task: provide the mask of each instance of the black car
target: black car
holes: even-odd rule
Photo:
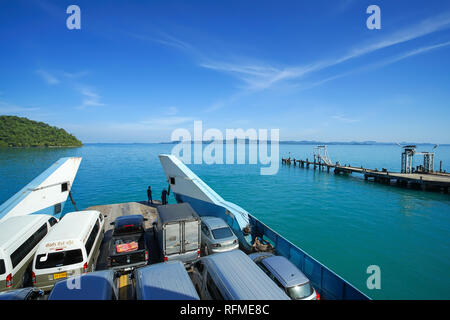
[[[147,220],[141,215],[128,215],[119,217],[112,223],[114,227],[111,240],[109,244],[109,255],[107,259],[108,267],[114,270],[123,271],[128,271],[141,266],[147,265],[149,255],[145,235],[145,227],[144,222]]]

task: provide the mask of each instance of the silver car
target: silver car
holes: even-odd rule
[[[233,250],[238,248],[239,244],[238,239],[230,228],[225,221],[220,218],[210,216],[206,216],[201,218],[201,244],[205,254],[206,255],[219,252],[223,252]]]
[[[253,253],[248,255],[268,276],[294,300],[320,300],[320,296],[313,287],[309,279],[291,262],[286,258],[282,256],[277,256],[270,253]]]

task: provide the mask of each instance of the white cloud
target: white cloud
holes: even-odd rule
[[[146,126],[149,128],[171,128],[185,123],[194,121],[194,118],[190,117],[173,117],[167,116],[169,117],[159,117],[141,121],[138,123],[141,125]]]
[[[83,77],[89,74],[89,71],[88,71],[84,70],[86,71],[74,72],[63,72],[63,75],[68,78],[70,79],[74,79],[78,78]]]
[[[20,114],[28,112],[40,110],[40,108],[36,107],[25,107],[19,106],[2,101],[0,101],[0,113],[3,114]]]
[[[315,72],[361,57],[382,49],[413,40],[438,31],[446,29],[450,27],[450,13],[445,13],[435,17],[426,19],[415,25],[405,28],[379,40],[370,42],[356,47],[340,57],[332,58],[314,62],[310,64],[301,66],[289,66],[281,67],[258,61],[246,63],[206,60],[199,62],[199,66],[209,69],[230,74],[234,76],[247,85],[244,89],[253,90],[259,90],[266,89],[280,82],[287,80],[297,80]],[[421,53],[443,46],[439,45],[424,49],[413,50],[410,55]],[[316,85],[341,77],[343,75],[338,75],[313,84]],[[401,60],[405,56],[399,59],[390,61],[390,63]]]
[[[53,85],[59,84],[60,82],[56,77],[44,70],[40,69],[35,71],[48,83],[48,84]]]
[[[332,118],[341,122],[348,123],[353,123],[358,122],[361,120],[359,119],[354,119],[345,117],[341,115],[335,115],[330,118]]]
[[[178,113],[178,109],[177,108],[172,106],[173,107],[170,107],[166,108],[166,114],[170,116],[172,116]]]
[[[82,109],[86,107],[92,107],[105,106],[105,104],[101,102],[100,101],[101,98],[99,94],[98,94],[91,88],[86,87],[82,87],[78,89],[83,96],[83,100],[82,103],[78,108],[78,109]]]

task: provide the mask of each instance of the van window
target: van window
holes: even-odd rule
[[[0,259],[0,275],[2,275],[6,272],[5,263],[3,259]]]
[[[213,299],[216,300],[224,300],[223,296],[222,295],[217,287],[213,281],[209,273],[207,273],[207,279],[206,284],[208,291]]]
[[[13,268],[14,268],[33,250],[45,236],[47,233],[47,225],[46,223],[43,225],[18,248],[11,254],[11,260]]]
[[[70,265],[82,262],[83,260],[82,249],[73,249],[75,250],[62,251],[53,253],[49,253],[46,261],[40,261],[40,259],[46,255],[44,254],[37,255],[36,260],[36,269],[42,269],[58,267]]]
[[[95,225],[92,230],[90,235],[85,245],[87,255],[89,256],[91,250],[94,244],[96,238],[98,234],[100,228],[98,220],[97,220]]]

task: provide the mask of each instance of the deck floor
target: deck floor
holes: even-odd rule
[[[158,201],[153,201],[154,204],[148,204],[147,201],[141,201],[139,202],[133,202],[93,206],[86,209],[87,210],[97,210],[103,215],[105,220],[104,227],[104,238],[101,245],[99,255],[96,266],[96,270],[103,270],[107,269],[107,265],[106,261],[108,254],[108,247],[111,240],[113,227],[111,224],[117,217],[126,215],[141,214],[148,219],[145,223],[146,232],[145,235],[145,240],[149,249],[149,264],[152,264],[162,262],[162,258],[159,246],[152,229],[152,223],[158,218],[157,207],[162,204]],[[130,278],[128,274],[123,274],[118,280],[119,296],[121,300],[127,300],[134,299],[134,281]]]

